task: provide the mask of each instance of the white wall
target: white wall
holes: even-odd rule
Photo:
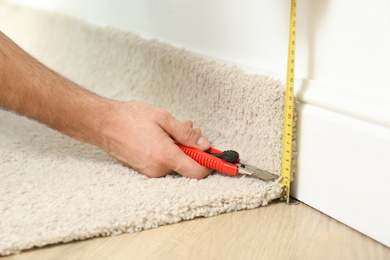
[[[387,161],[390,154],[387,149],[390,145],[390,101],[390,2],[385,0],[298,0],[297,23],[296,80],[296,94],[301,103],[299,110],[299,151],[298,170],[294,193],[299,199],[390,246],[390,236],[386,230],[390,230],[390,210],[386,202],[390,172]],[[108,25],[135,32],[149,38],[156,38],[215,59],[237,64],[252,71],[266,72],[284,80],[286,68],[289,13],[290,0],[223,0],[131,0],[34,0],[11,0],[19,3],[68,14],[102,25]]]

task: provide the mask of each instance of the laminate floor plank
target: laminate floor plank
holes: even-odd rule
[[[298,205],[287,205],[283,203],[273,203],[266,207],[230,213],[208,218],[202,218],[135,233],[109,237],[96,238],[88,240],[50,246],[29,250],[20,254],[3,258],[4,260],[47,259],[117,259],[216,259],[390,259],[390,249],[366,236],[315,210],[302,203]]]

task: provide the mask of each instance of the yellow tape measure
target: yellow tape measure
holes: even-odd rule
[[[287,203],[291,202],[290,201],[290,190],[292,158],[292,141],[293,127],[294,105],[294,75],[295,49],[296,27],[296,0],[291,0],[291,4],[289,36],[288,60],[287,69],[286,89],[285,94],[284,118],[284,122],[282,154],[282,161],[281,174],[282,178],[281,181],[284,187],[284,192],[283,196]]]

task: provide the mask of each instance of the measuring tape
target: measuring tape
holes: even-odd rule
[[[289,33],[289,39],[288,58],[287,71],[286,88],[285,95],[284,118],[283,140],[282,149],[282,161],[281,174],[282,178],[281,181],[284,187],[284,190],[282,199],[286,200],[287,203],[290,203],[290,192],[292,157],[292,140],[293,128],[294,106],[294,79],[295,57],[295,49],[296,27],[296,0],[291,0],[290,24]]]

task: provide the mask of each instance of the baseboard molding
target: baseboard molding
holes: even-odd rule
[[[296,198],[359,231],[390,247],[390,221],[390,208],[385,206],[388,192],[388,184],[390,180],[390,171],[388,167],[388,147],[390,147],[390,129],[386,127],[307,104],[301,103],[298,107],[298,171],[292,187],[292,193]]]

